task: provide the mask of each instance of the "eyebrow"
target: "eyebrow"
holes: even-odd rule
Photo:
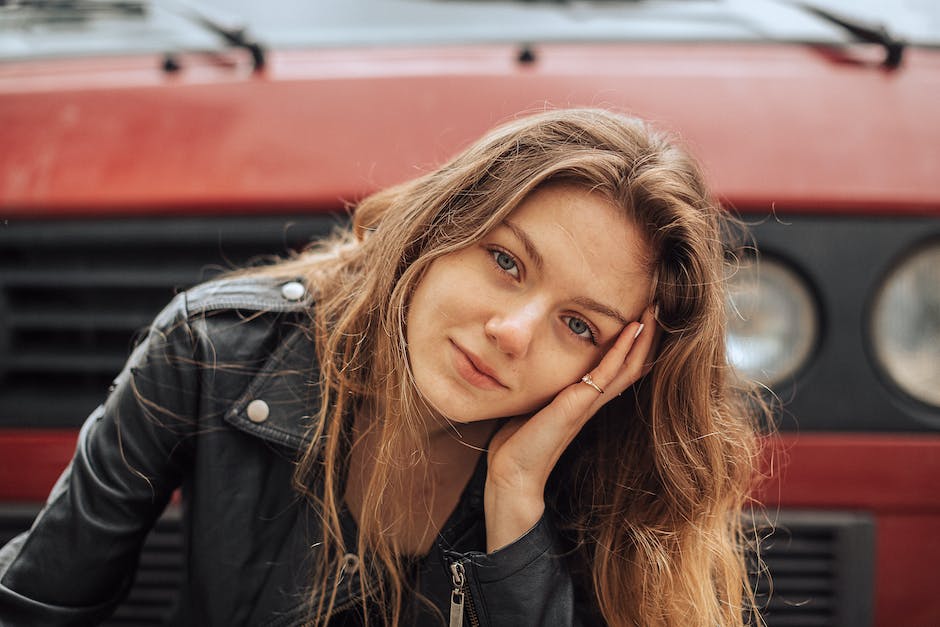
[[[510,220],[506,219],[503,224],[511,230],[516,237],[522,244],[527,254],[533,261],[540,271],[544,268],[544,261],[541,255],[532,241],[522,229],[512,223]]]
[[[626,327],[630,322],[626,317],[616,310],[593,299],[585,297],[578,297],[573,299],[573,302],[583,307],[617,320],[621,324]]]
[[[527,254],[533,261],[540,272],[544,266],[544,260],[534,243],[522,229],[506,218],[503,223],[515,236],[522,244]],[[624,326],[629,325],[631,321],[615,309],[591,298],[578,296],[572,300],[580,306],[616,320]]]

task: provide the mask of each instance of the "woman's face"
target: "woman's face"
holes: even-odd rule
[[[535,190],[510,216],[479,243],[433,261],[414,292],[407,316],[407,337],[410,362],[418,388],[436,409],[453,421],[465,423],[530,413],[546,405],[563,388],[575,382],[596,365],[627,323],[638,319],[649,303],[650,278],[642,266],[647,255],[646,244],[621,211],[599,196],[570,185],[553,184]]]

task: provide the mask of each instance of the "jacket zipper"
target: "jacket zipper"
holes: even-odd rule
[[[469,618],[469,624],[473,627],[479,627],[479,621],[466,578],[464,566],[462,562],[453,562],[450,567],[452,574],[452,585],[449,627],[463,627],[463,622],[465,615]]]
[[[334,607],[327,617],[327,621],[332,620],[334,616],[351,608],[357,603],[361,601],[355,598],[351,598],[342,604]]]

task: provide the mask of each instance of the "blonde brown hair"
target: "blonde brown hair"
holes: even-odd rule
[[[426,444],[418,417],[426,407],[410,378],[404,328],[410,295],[432,260],[478,241],[505,218],[534,188],[554,180],[582,186],[618,205],[644,233],[651,250],[652,293],[662,334],[655,363],[647,376],[591,420],[557,465],[546,491],[547,509],[572,547],[572,567],[580,573],[604,620],[611,625],[742,625],[754,602],[747,579],[741,518],[755,474],[758,440],[743,395],[735,391],[725,356],[725,250],[721,236],[726,217],[709,195],[698,166],[673,140],[639,120],[597,109],[549,111],[500,126],[435,171],[368,197],[356,206],[353,228],[300,257],[268,270],[289,276],[304,273],[318,295],[311,319],[321,365],[320,392],[322,403],[313,442],[297,465],[296,484],[322,514],[325,535],[315,554],[315,581],[325,582],[345,553],[353,550],[363,559],[363,569],[384,575],[363,578],[363,592],[384,609],[386,622],[399,625],[408,591],[403,552],[392,529],[407,505],[389,500],[390,487],[421,479]],[[364,496],[358,547],[344,547],[339,518],[351,440],[349,415],[382,415],[369,425],[380,444]],[[312,597],[311,622],[324,623],[332,609],[336,589]],[[322,482],[322,493],[309,488]]]

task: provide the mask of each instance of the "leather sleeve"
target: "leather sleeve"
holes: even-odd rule
[[[543,516],[535,526],[513,543],[490,554],[473,552],[454,556],[466,565],[467,582],[475,613],[480,625],[491,627],[534,627],[548,625],[555,627],[573,627],[594,623],[578,601],[572,576],[567,567],[561,543],[547,517]]]
[[[107,400],[90,415],[81,429],[74,457],[59,479],[28,534],[20,535],[0,551],[0,625],[7,627],[23,625],[92,625],[111,613],[130,588],[143,540],[180,482],[190,454],[191,435],[195,428],[200,382],[200,348],[186,320],[185,295],[180,295],[160,314],[115,381]]]

